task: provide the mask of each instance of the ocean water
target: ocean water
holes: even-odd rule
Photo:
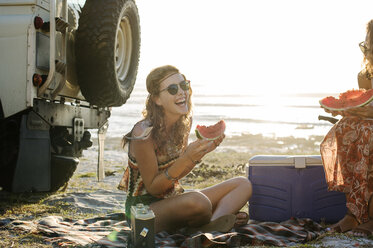
[[[323,97],[334,94],[322,93],[299,93],[271,95],[257,94],[241,92],[237,93],[231,92],[227,92],[220,90],[210,91],[201,87],[194,87],[192,99],[193,101],[193,124],[192,131],[197,124],[204,125],[211,125],[222,119],[226,121],[226,135],[229,136],[247,134],[261,134],[268,137],[283,137],[287,136],[302,137],[306,138],[312,135],[325,135],[332,126],[332,124],[326,121],[317,119],[319,115],[330,116],[330,114],[325,113],[319,104],[319,100]],[[109,128],[107,134],[108,137],[120,137],[129,132],[134,124],[141,119],[147,93],[144,87],[135,87],[129,100],[123,106],[112,109],[112,114],[109,120]]]

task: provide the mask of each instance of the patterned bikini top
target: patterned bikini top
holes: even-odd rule
[[[138,169],[138,165],[135,158],[130,154],[130,148],[129,150],[131,140],[144,140],[148,139],[151,135],[151,131],[153,128],[145,121],[143,121],[139,124],[145,126],[144,131],[141,135],[133,137],[132,131],[125,136],[125,138],[128,142],[128,165],[120,182],[118,186],[118,189],[126,191],[129,196],[139,196],[149,194],[146,189],[139,171]],[[164,170],[173,165],[176,160],[181,154],[181,150],[171,152],[166,154],[162,153],[157,149],[155,150],[158,163],[158,169],[161,174]],[[165,198],[176,195],[180,194],[185,191],[181,186],[177,179],[162,195],[156,196],[160,198]]]

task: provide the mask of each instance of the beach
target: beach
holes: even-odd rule
[[[31,220],[51,215],[57,215],[77,219],[103,215],[113,213],[124,212],[125,192],[118,190],[117,186],[126,166],[127,160],[126,149],[121,148],[121,138],[106,138],[104,157],[106,178],[99,183],[96,176],[97,164],[97,142],[95,138],[93,146],[84,152],[77,169],[65,189],[53,194],[31,194],[11,195],[4,193],[0,194],[2,201],[0,218]],[[311,136],[307,138],[283,137],[268,137],[256,134],[239,135],[227,136],[221,145],[214,151],[206,155],[201,162],[188,176],[181,180],[182,185],[187,189],[197,189],[210,186],[223,180],[236,176],[246,176],[246,169],[249,159],[253,156],[262,154],[271,155],[319,155],[319,145],[322,140],[323,136]],[[304,244],[300,244],[293,247],[373,247],[373,240],[365,238],[356,238],[340,234],[323,235],[314,241]],[[5,230],[0,230],[1,237],[9,237],[0,241],[0,247],[49,247],[54,247],[44,241],[42,237],[32,234],[16,233]],[[244,206],[243,211],[248,211],[248,207]],[[194,134],[189,139],[194,140]],[[97,247],[93,245],[83,247]],[[240,246],[244,247],[256,247],[254,246]]]
[[[201,93],[194,95],[193,125],[189,139],[189,143],[196,139],[194,129],[197,124],[210,125],[223,118],[226,123],[225,139],[217,149],[206,155],[198,165],[185,177],[179,181],[186,190],[199,189],[210,186],[230,178],[240,176],[246,177],[246,168],[250,159],[257,155],[319,155],[319,148],[324,136],[332,125],[328,122],[318,120],[318,115],[324,114],[317,101],[326,94],[310,94],[283,96],[278,96],[276,106],[266,100],[266,96],[246,95],[226,95],[219,93],[209,95],[201,89]],[[99,182],[96,177],[98,156],[97,135],[96,130],[90,130],[92,134],[93,146],[83,151],[83,156],[79,158],[80,162],[74,174],[66,186],[59,191],[52,194],[38,193],[10,194],[0,191],[0,218],[7,219],[35,220],[48,216],[61,216],[73,219],[89,218],[114,213],[123,213],[126,196],[125,192],[118,190],[117,186],[127,165],[127,147],[123,149],[121,145],[121,139],[141,117],[146,92],[141,87],[134,90],[130,99],[124,106],[113,109],[109,122],[109,128],[106,135],[104,154],[105,179]],[[373,247],[373,240],[363,238],[359,239],[353,238],[346,235],[333,235],[324,236],[312,242],[295,247]],[[43,240],[42,236],[20,232],[11,232],[5,229],[0,231],[0,235],[8,238],[0,241],[0,247],[54,247]],[[245,205],[242,211],[248,211],[249,206]]]
[[[186,189],[197,189],[207,187],[229,178],[236,176],[246,176],[246,167],[250,158],[256,155],[319,155],[319,146],[324,136],[320,135],[312,135],[306,138],[289,136],[287,137],[269,137],[258,134],[229,135],[216,150],[208,154],[202,159],[202,163],[196,166],[192,172],[180,182]],[[105,151],[105,170],[107,175],[103,182],[97,182],[95,171],[96,161],[96,144],[85,153],[85,157],[81,159],[81,163],[70,182],[66,192],[74,193],[91,191],[96,192],[100,197],[100,190],[107,190],[106,194],[113,192],[110,195],[117,204],[112,206],[115,211],[122,211],[125,197],[119,197],[125,193],[116,189],[117,185],[123,174],[127,161],[126,148],[124,151],[120,144],[121,138],[110,138],[106,140]],[[296,245],[291,247],[316,247],[320,248],[331,247],[345,248],[352,247],[373,247],[373,239],[352,237],[344,234],[324,234],[317,239],[309,243]],[[93,211],[83,204],[80,209],[85,209]],[[189,140],[195,139],[193,132]],[[248,205],[241,210],[248,211]],[[241,246],[241,248],[252,247],[257,246]],[[86,198],[81,202],[86,202]]]
[[[289,99],[284,96],[278,100],[279,104],[274,108],[262,98],[247,95],[239,97],[231,95],[216,94],[209,97],[205,94],[195,95],[195,107],[192,130],[189,139],[189,143],[196,139],[194,129],[197,124],[208,125],[215,123],[218,119],[224,119],[227,125],[225,139],[217,149],[206,155],[198,165],[185,177],[179,181],[186,190],[201,189],[233,177],[242,176],[246,177],[246,168],[250,159],[257,155],[319,155],[319,147],[326,133],[332,125],[327,122],[318,120],[317,115],[322,113],[317,101],[323,94],[294,95]],[[93,146],[84,151],[77,168],[67,185],[57,192],[52,194],[44,193],[33,193],[11,194],[0,191],[0,219],[11,220],[25,220],[32,221],[49,216],[60,216],[73,219],[81,219],[95,217],[115,213],[123,213],[126,196],[125,192],[118,190],[117,186],[127,165],[127,147],[123,149],[121,145],[121,139],[141,117],[142,108],[145,95],[143,90],[136,89],[128,103],[121,107],[113,109],[109,122],[109,127],[105,141],[104,157],[105,177],[103,181],[97,182],[97,176],[98,146],[96,130],[91,130],[92,134]],[[294,247],[373,247],[373,240],[362,238],[357,239],[349,236],[332,234],[323,236],[304,245],[300,244]],[[7,238],[0,241],[0,247],[55,247],[36,234],[0,229],[0,235]],[[249,205],[245,205],[242,210],[248,212]],[[219,105],[214,107],[214,101],[220,101]],[[307,99],[300,104],[300,98]],[[255,99],[255,104],[249,103]],[[96,247],[92,245],[83,247]]]

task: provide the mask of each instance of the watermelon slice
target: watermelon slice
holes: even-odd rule
[[[195,130],[197,138],[199,139],[214,140],[218,138],[223,134],[224,134],[225,128],[226,126],[224,120],[220,120],[220,121],[213,125],[209,126],[197,125]]]
[[[319,102],[322,107],[333,111],[341,111],[354,107],[360,107],[365,105],[369,103],[373,100],[373,89],[366,90],[364,89],[359,89],[357,90],[349,90],[340,94],[338,98],[331,96],[326,97],[320,100]]]

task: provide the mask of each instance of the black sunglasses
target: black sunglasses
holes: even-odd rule
[[[188,80],[184,80],[186,81],[183,81],[177,84],[171,84],[166,88],[160,91],[160,93],[166,90],[172,95],[176,95],[178,91],[178,89],[179,85],[181,89],[185,91],[189,90],[190,86],[190,81]]]

